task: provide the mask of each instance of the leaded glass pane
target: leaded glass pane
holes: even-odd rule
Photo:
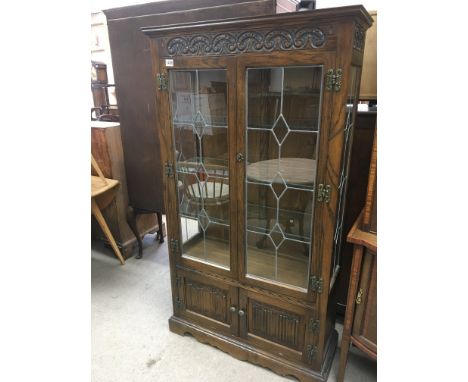
[[[182,234],[181,256],[220,267],[229,269],[230,266],[229,193],[227,104],[227,82],[225,70],[170,70],[170,76],[173,135],[176,158],[176,178],[178,190],[179,212]]]
[[[354,126],[353,125],[355,116],[357,91],[359,83],[359,69],[355,66],[351,67],[350,83],[348,91],[346,114],[344,129],[344,144],[340,174],[339,187],[338,185],[339,195],[339,200],[337,213],[337,217],[334,235],[333,258],[333,265],[331,269],[331,272],[335,271],[336,267],[340,264],[340,258],[341,246],[343,238],[343,221],[344,217],[346,192],[349,168],[349,159],[351,154],[352,138]]]
[[[310,250],[312,242],[313,210],[320,115],[321,87],[323,80],[323,66],[302,67],[251,68],[247,70],[246,167],[246,259],[247,277],[259,278],[301,289],[307,289],[307,280],[310,264]]]

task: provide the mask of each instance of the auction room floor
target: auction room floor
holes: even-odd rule
[[[168,330],[168,319],[172,313],[167,243],[161,244],[154,242],[154,235],[146,235],[144,241],[144,259],[129,258],[124,266],[120,266],[112,251],[99,242],[92,242],[91,266],[92,276],[92,382],[182,382],[186,381],[195,382],[281,382],[295,379],[281,377],[267,369],[245,362],[240,361],[213,347],[197,342],[193,337],[176,335]],[[352,349],[348,359],[345,381],[367,382],[376,381],[376,364],[366,358],[356,349]],[[338,348],[328,382],[335,382],[337,373],[339,354]],[[343,325],[337,324],[336,328],[340,334]]]

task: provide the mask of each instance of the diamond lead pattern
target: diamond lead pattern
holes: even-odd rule
[[[279,247],[285,239],[283,232],[279,224],[276,224],[273,228],[270,233],[270,237],[274,244],[276,248],[280,248]]]
[[[279,144],[281,145],[288,134],[289,132],[289,128],[282,114],[280,114],[280,115],[276,121],[272,129],[275,136]]]
[[[204,209],[199,213],[198,217],[198,221],[201,227],[205,232],[210,222],[208,215],[207,215],[205,210]]]
[[[204,163],[198,163],[198,164],[195,171],[199,181],[201,182],[206,181],[207,177],[208,177],[207,172],[203,164]]]
[[[203,136],[204,130],[206,124],[204,119],[200,111],[198,111],[195,117],[193,122],[195,131],[197,134],[200,139]]]
[[[281,197],[287,188],[287,185],[284,179],[281,174],[281,173],[278,172],[273,179],[272,184],[273,191],[274,191],[278,199],[281,198]]]

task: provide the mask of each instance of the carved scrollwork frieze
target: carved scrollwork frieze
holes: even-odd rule
[[[276,29],[264,31],[257,30],[237,32],[227,32],[207,34],[199,34],[169,38],[165,44],[168,56],[203,56],[208,55],[212,56],[230,54],[239,54],[247,52],[267,52],[277,50],[284,51],[301,49],[322,48],[326,42],[326,35],[321,29],[314,27],[306,27],[294,30],[284,29]]]

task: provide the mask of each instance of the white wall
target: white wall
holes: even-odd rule
[[[92,9],[92,12],[99,11],[107,9],[121,7],[131,5],[148,3],[153,2],[166,1],[168,0],[92,0],[90,1]],[[191,1],[187,0],[185,1]]]
[[[91,12],[91,34],[90,38],[91,50],[91,60],[103,62],[108,65],[107,66],[108,83],[113,84],[114,82],[114,76],[113,72],[110,48],[108,33],[107,22],[106,18],[103,12],[99,11]],[[117,104],[114,86],[109,88],[109,100],[110,104]],[[91,94],[91,106],[93,105],[92,96]],[[90,67],[91,69],[91,62]]]
[[[316,9],[323,8],[338,7],[342,6],[357,5],[362,5],[369,11],[378,10],[377,6],[378,2],[377,0],[316,0]]]

